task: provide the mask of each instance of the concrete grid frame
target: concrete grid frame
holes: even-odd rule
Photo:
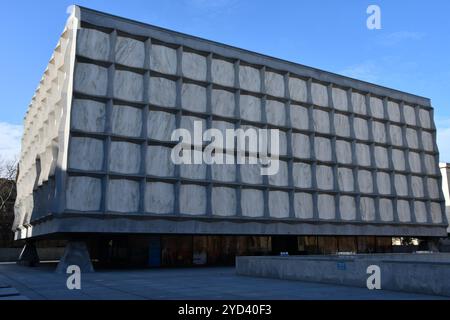
[[[186,35],[86,9],[80,8],[78,17],[74,17],[80,28],[64,34],[61,40],[67,49],[60,62],[66,70],[63,78],[59,68],[50,61],[49,70],[56,69],[61,79],[55,82],[51,76],[43,78],[44,83],[50,82],[48,91],[38,90],[26,117],[19,177],[19,193],[15,226],[17,238],[61,232],[118,232],[161,233],[398,235],[444,236],[447,224],[445,215],[432,106],[428,99]],[[170,140],[170,133],[177,128],[192,129],[193,120],[201,120],[206,128],[272,128],[280,130],[280,170],[275,176],[260,176],[258,165],[173,165],[170,159],[171,148],[177,143]],[[58,133],[44,152],[38,149],[43,139],[56,129]],[[67,98],[54,103],[52,90],[66,94]],[[50,109],[48,119],[43,118],[42,108]],[[52,127],[59,114],[63,120]],[[54,54],[65,51],[61,46]]]

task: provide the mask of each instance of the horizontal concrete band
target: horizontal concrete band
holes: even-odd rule
[[[335,84],[339,86],[352,88],[364,92],[370,93],[377,96],[386,97],[431,108],[430,99],[381,86],[310,67],[257,53],[204,39],[173,31],[147,24],[107,14],[86,8],[80,7],[81,21],[87,23],[97,26],[107,28],[114,28],[130,34],[154,38],[169,43],[186,46],[199,51],[209,52],[232,59],[241,60],[251,64],[262,65],[281,71],[290,72],[303,77],[315,79],[322,82],[331,83]]]
[[[61,216],[52,218],[32,226],[32,236],[37,237],[42,235],[62,233],[130,233],[153,234],[206,234],[229,235],[318,235],[345,235],[362,236],[366,235],[389,236],[424,236],[443,237],[447,235],[445,226],[420,226],[412,225],[406,226],[384,225],[331,223],[324,222],[318,223],[309,223],[305,222],[293,223],[270,221],[265,222],[245,221],[236,221],[188,219],[161,219],[156,218],[150,219],[140,218],[110,217],[98,218],[85,216],[81,217],[65,217]],[[18,230],[15,236],[21,237]]]

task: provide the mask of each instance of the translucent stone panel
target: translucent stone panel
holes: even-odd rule
[[[339,189],[341,191],[347,192],[351,192],[354,191],[354,179],[353,172],[351,169],[345,168],[338,168],[337,172],[338,178],[337,176]]]
[[[373,121],[372,123],[372,127],[373,137],[374,141],[380,143],[386,143],[386,128],[384,123],[376,121]]]
[[[147,128],[148,138],[158,140],[166,141],[170,141],[172,133],[176,127],[176,122],[175,115],[170,113],[163,112],[150,110],[148,115]]]
[[[195,143],[193,140],[194,128],[195,122],[201,122],[202,130],[203,128],[202,135],[206,128],[206,121],[205,119],[193,116],[182,116],[181,119],[180,124],[180,128],[182,128],[188,130],[191,134],[192,143],[196,145],[199,145],[199,143]]]
[[[175,188],[173,184],[160,182],[146,182],[145,197],[145,202],[144,204],[146,212],[161,214],[174,214],[174,201]]]
[[[433,223],[441,223],[443,222],[443,218],[441,205],[440,203],[432,202],[431,201],[430,208],[431,218]]]
[[[375,164],[377,168],[387,168],[389,167],[388,150],[388,149],[379,146],[375,146],[374,149]]]
[[[410,125],[416,125],[416,119],[415,112],[415,108],[409,105],[406,105],[406,103],[403,107],[404,117],[406,123]]]
[[[348,221],[357,219],[356,218],[356,205],[354,197],[346,196],[342,196],[339,198],[339,202],[341,218]]]
[[[234,117],[235,113],[235,96],[232,92],[224,90],[213,89],[211,94],[212,112],[213,114],[229,117]]]
[[[366,197],[361,197],[360,200],[360,207],[361,217],[363,221],[374,221],[375,219],[375,204],[374,199]]]
[[[359,188],[360,192],[365,193],[373,193],[373,187],[372,174],[370,171],[364,170],[359,170],[358,173],[358,180]]]
[[[194,53],[188,52],[183,52],[182,57],[182,72],[185,77],[201,81],[206,81],[207,66],[206,61],[206,57]]]
[[[118,36],[116,42],[115,52],[116,58],[116,62],[128,66],[138,68],[143,68],[145,59],[145,46],[143,42],[130,38]]]
[[[113,179],[109,181],[108,185],[107,200],[107,208],[109,211],[127,213],[133,213],[138,211],[139,207],[139,181],[127,180]]]
[[[324,166],[320,165],[316,167],[316,176],[317,186],[319,189],[328,190],[332,190],[334,186],[333,171],[332,167]]]
[[[100,211],[102,188],[101,190],[102,183],[101,179],[88,177],[78,176],[77,176],[67,178],[66,193],[66,207],[68,210],[85,211]]]
[[[270,185],[283,186],[287,186],[288,184],[288,169],[287,162],[283,161],[279,161],[279,167],[277,173],[273,175],[268,175],[268,180]]]
[[[417,173],[421,173],[421,165],[420,154],[419,154],[415,152],[409,152],[408,159],[409,157],[409,162],[411,171]]]
[[[288,192],[278,191],[269,191],[269,212],[271,217],[276,218],[285,218],[289,217],[289,194]]]
[[[336,153],[337,161],[338,163],[347,164],[351,164],[352,162],[352,148],[351,143],[346,141],[340,140],[336,140]]]
[[[370,166],[371,164],[370,152],[370,148],[368,145],[356,143],[356,155],[358,164],[362,166]]]
[[[307,193],[295,193],[294,196],[294,210],[296,218],[305,219],[312,219],[313,217],[313,199],[311,194]]]
[[[388,101],[387,106],[387,111],[389,118],[391,121],[400,122],[400,111],[399,104],[391,101]]]
[[[69,168],[74,169],[96,171],[102,170],[103,166],[104,152],[104,145],[102,140],[90,138],[80,137],[71,137],[70,141],[69,160]]]
[[[368,140],[369,135],[368,132],[368,125],[367,120],[360,118],[355,117],[354,120],[354,126],[355,136],[357,139],[364,140]]]
[[[211,169],[212,179],[214,180],[228,182],[232,182],[236,180],[236,165],[234,164],[228,164],[224,163],[226,164],[215,164],[211,165]],[[223,156],[226,162],[226,158],[233,160],[233,163],[237,163],[236,162],[233,155],[229,155],[225,154],[225,155],[218,154],[219,157]]]
[[[419,148],[417,131],[413,129],[409,128],[407,128],[406,131],[406,139],[408,147],[411,148],[417,149]]]
[[[108,76],[108,72],[107,68],[101,67],[96,65],[83,63],[77,63],[75,68],[74,85],[74,90],[83,93],[98,96],[106,96],[107,90]]]
[[[291,104],[290,108],[290,112],[291,124],[293,128],[307,130],[309,129],[309,125],[308,110],[307,108],[299,105]]]
[[[241,194],[241,205],[242,215],[245,217],[262,217],[264,214],[264,195],[263,191],[254,189],[242,189]]]
[[[414,201],[414,212],[416,219],[417,222],[420,223],[426,223],[427,221],[427,214],[426,203],[424,202],[418,201]]]
[[[213,59],[212,62],[211,67],[212,81],[215,83],[226,86],[233,87],[235,82],[235,77],[234,64],[230,62],[223,60],[217,59]]]
[[[381,99],[374,97],[370,97],[370,103],[371,115],[376,118],[380,118],[380,119],[384,118],[384,111],[383,102]]]
[[[111,120],[111,125],[112,133],[125,136],[136,137],[140,137],[142,130],[142,110],[138,108],[128,106],[118,105],[114,105],[112,109]]]
[[[222,187],[213,187],[211,197],[213,215],[222,216],[232,216],[236,215],[237,199],[236,194],[236,190],[232,188]]]
[[[320,137],[315,137],[314,141],[315,155],[318,160],[325,161],[332,161],[331,142],[331,140],[326,138]]]
[[[240,87],[245,90],[256,92],[259,92],[261,88],[260,70],[257,69],[249,66],[245,66],[241,65],[239,68],[239,79]]]
[[[157,77],[151,77],[149,87],[149,99],[151,104],[159,106],[168,107],[175,107],[176,103],[176,82],[165,78]]]
[[[390,125],[389,127],[390,133],[391,143],[396,146],[403,146],[403,142],[402,131],[401,127],[394,125]]]
[[[104,132],[105,128],[105,105],[106,104],[90,100],[73,99],[72,108],[71,125],[73,129],[81,130],[87,132]]]
[[[350,135],[350,128],[349,117],[345,115],[339,114],[335,114],[334,117],[334,123],[335,131],[336,135],[345,137],[349,137]]]
[[[405,156],[403,151],[401,150],[396,149],[392,149],[392,153],[393,165],[396,171],[397,170],[401,171],[405,170]]]
[[[135,174],[139,173],[140,169],[141,161],[141,146],[137,144],[119,141],[112,141],[110,146],[109,167],[112,172],[115,172],[127,174]]]
[[[82,28],[78,30],[77,37],[77,44],[76,46],[77,54],[91,59],[107,61],[109,59],[110,51],[110,45],[109,34],[97,30],[91,29]]]
[[[296,78],[289,78],[289,90],[291,99],[296,101],[303,102],[307,102],[307,86],[306,81]]]
[[[395,174],[394,177],[395,188],[398,196],[407,196],[408,194],[408,190],[407,177],[404,175]]]
[[[313,114],[314,130],[318,132],[325,133],[330,133],[330,122],[329,113],[321,110],[315,109],[314,111],[313,109]]]
[[[427,129],[431,128],[431,123],[430,112],[426,110],[422,109],[419,110],[419,115],[420,123],[423,128],[427,128]]]
[[[204,215],[206,212],[207,198],[207,194],[206,187],[198,185],[188,184],[183,184],[180,186],[179,203],[180,211],[182,214],[197,215]]]
[[[319,218],[322,219],[335,219],[335,200],[334,196],[325,194],[319,194],[318,197],[318,206]]]
[[[261,166],[258,164],[252,164],[251,165],[249,161],[248,163],[240,165],[240,169],[241,179],[243,183],[256,184],[261,184],[263,181],[261,173]],[[258,160],[254,157],[249,157],[250,160],[251,158],[252,163],[254,163],[254,160]]]
[[[411,220],[411,214],[409,202],[405,200],[398,200],[397,203],[397,209],[398,217],[400,222],[410,222]]]
[[[146,162],[146,174],[151,175],[165,177],[169,177],[174,176],[175,172],[175,166],[171,158],[172,148],[163,146],[155,145],[149,145],[147,149]]]
[[[279,131],[279,140],[278,144],[279,146],[279,150],[278,154],[282,156],[286,156],[287,154],[287,133],[283,131]],[[269,149],[271,145],[271,142],[269,139]],[[274,148],[274,154],[277,154],[276,150]]]
[[[260,120],[261,122],[261,99],[258,98],[250,95],[242,95],[241,93],[240,98],[240,114],[241,118],[246,120],[259,122]]]
[[[207,168],[206,164],[202,163],[203,164],[181,164],[180,167],[180,175],[182,178],[193,179],[206,179],[206,172]],[[196,156],[197,157],[201,158],[202,156],[202,151],[192,150],[192,156],[194,160]]]
[[[137,102],[143,102],[143,96],[144,80],[143,75],[137,73],[126,71],[120,70],[116,70],[114,74],[114,97],[123,100]]]
[[[439,197],[439,185],[437,179],[431,178],[427,178],[427,184],[429,197],[433,199],[438,199]]]
[[[434,151],[434,146],[433,137],[431,133],[424,131],[422,133],[422,139],[423,149],[427,151]]]
[[[266,112],[267,122],[271,124],[281,126],[285,126],[286,124],[286,113],[285,106],[284,104],[274,100],[266,100]]]
[[[293,163],[293,180],[294,186],[301,188],[309,188],[312,186],[311,173],[311,165],[304,163]]]
[[[182,103],[182,108],[188,110],[198,112],[206,112],[206,88],[195,84],[185,83],[182,86],[182,95],[181,99]]]
[[[176,50],[165,46],[153,44],[151,48],[150,61],[150,68],[155,71],[167,74],[176,74],[177,68],[177,55]]]
[[[436,174],[436,168],[437,166],[436,161],[434,156],[430,155],[424,155],[424,161],[426,169],[426,172],[429,174]]]
[[[391,200],[389,199],[382,199],[384,198],[380,199],[379,204],[380,217],[382,221],[393,221],[394,217],[393,216],[393,205]]]
[[[266,92],[267,94],[279,97],[284,97],[285,95],[284,79],[283,75],[277,73],[271,72],[266,72],[265,75],[265,86]]]
[[[365,96],[361,94],[356,92],[352,92],[352,98],[353,112],[358,114],[362,114],[364,115],[367,113],[366,98]]]
[[[312,82],[311,86],[311,90],[312,100],[313,104],[321,106],[328,107],[328,96],[327,87],[324,85],[317,83]]]
[[[293,156],[297,158],[309,158],[310,156],[310,140],[309,136],[302,134],[296,133],[292,133],[292,148]]]
[[[423,181],[421,177],[413,176],[411,178],[411,185],[414,197],[419,198],[424,197],[424,192]]]
[[[348,110],[348,106],[347,93],[345,90],[339,88],[333,87],[332,90],[332,95],[333,105],[335,109],[346,111]]]
[[[377,181],[378,193],[380,194],[387,195],[391,194],[391,187],[390,176],[388,173],[382,172],[378,172],[377,175]]]

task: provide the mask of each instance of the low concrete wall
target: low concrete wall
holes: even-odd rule
[[[53,247],[51,248],[37,248],[38,254],[41,261],[59,260],[64,252],[64,247]],[[22,248],[0,248],[0,262],[13,262],[17,261],[22,250]]]
[[[340,256],[314,256],[264,257],[236,257],[236,272],[240,275],[285,279],[336,284],[360,287],[366,287],[366,281],[370,275],[366,273],[368,265],[379,265],[381,272],[381,289],[439,295],[450,296],[450,254],[444,253],[436,254],[383,254]]]

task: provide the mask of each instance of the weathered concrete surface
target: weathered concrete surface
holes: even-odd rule
[[[79,267],[82,273],[87,273],[94,272],[94,269],[90,257],[86,243],[81,241],[69,241],[64,252],[64,253],[59,262],[56,269],[56,273],[66,273],[69,266],[75,266]]]
[[[450,254],[438,253],[440,254],[384,254],[337,256],[313,256],[301,257],[297,256],[285,257],[236,257],[236,273],[240,275],[303,281],[319,282],[359,287],[365,287],[368,276],[367,267],[371,265],[379,265],[381,272],[381,289],[426,294],[450,296]]]

